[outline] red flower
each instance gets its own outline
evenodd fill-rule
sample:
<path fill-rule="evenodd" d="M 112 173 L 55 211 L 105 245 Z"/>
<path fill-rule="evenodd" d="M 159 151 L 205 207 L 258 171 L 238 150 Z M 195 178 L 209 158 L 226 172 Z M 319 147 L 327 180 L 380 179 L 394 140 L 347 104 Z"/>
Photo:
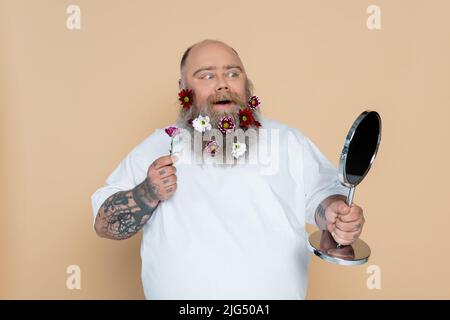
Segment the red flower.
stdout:
<path fill-rule="evenodd" d="M 261 103 L 260 99 L 256 96 L 253 96 L 248 100 L 247 105 L 248 107 L 253 110 L 257 108 Z"/>
<path fill-rule="evenodd" d="M 241 109 L 238 114 L 240 122 L 240 127 L 247 129 L 248 127 L 254 125 L 255 122 L 253 114 L 251 110 L 247 108 L 245 109 Z"/>
<path fill-rule="evenodd" d="M 188 90 L 184 89 L 178 93 L 179 99 L 179 100 L 181 103 L 182 107 L 188 109 L 192 105 L 193 97 L 193 93 L 191 89 Z"/>

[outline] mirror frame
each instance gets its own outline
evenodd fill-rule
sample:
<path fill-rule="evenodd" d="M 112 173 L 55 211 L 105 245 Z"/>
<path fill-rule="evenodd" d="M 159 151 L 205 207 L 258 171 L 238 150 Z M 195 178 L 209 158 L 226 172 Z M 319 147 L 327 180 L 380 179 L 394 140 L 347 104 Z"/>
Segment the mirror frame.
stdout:
<path fill-rule="evenodd" d="M 361 182 L 367 174 L 371 167 L 374 161 L 378 151 L 381 140 L 381 135 L 382 127 L 381 118 L 378 112 L 369 110 L 365 110 L 367 111 L 362 112 L 352 125 L 345 139 L 344 146 L 340 156 L 338 173 L 340 182 L 346 187 L 353 188 Z M 355 184 L 351 184 L 347 179 L 346 166 L 346 162 L 348 154 L 350 144 L 357 129 L 359 125 L 363 120 L 363 119 L 371 113 L 373 113 L 377 116 L 379 124 L 379 130 L 377 144 L 374 153 L 366 170 L 362 176 L 359 182 Z"/>

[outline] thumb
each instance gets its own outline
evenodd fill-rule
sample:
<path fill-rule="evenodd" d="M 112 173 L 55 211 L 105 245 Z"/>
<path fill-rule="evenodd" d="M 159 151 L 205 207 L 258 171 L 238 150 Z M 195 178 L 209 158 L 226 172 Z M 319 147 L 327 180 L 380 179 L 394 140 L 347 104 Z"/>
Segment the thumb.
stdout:
<path fill-rule="evenodd" d="M 350 207 L 342 200 L 341 199 L 334 201 L 330 206 L 330 207 L 335 214 L 341 215 L 345 215 L 349 213 L 350 211 Z"/>

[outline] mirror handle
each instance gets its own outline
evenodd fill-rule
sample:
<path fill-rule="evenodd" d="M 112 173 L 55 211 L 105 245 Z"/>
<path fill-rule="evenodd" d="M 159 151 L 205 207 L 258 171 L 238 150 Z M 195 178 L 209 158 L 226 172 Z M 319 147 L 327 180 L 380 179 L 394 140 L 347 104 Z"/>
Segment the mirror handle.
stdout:
<path fill-rule="evenodd" d="M 353 187 L 350 187 L 349 193 L 347 197 L 346 204 L 347 202 L 347 205 L 351 206 L 352 204 L 355 191 L 355 186 L 351 186 Z M 337 244 L 336 248 L 340 248 L 344 245 L 338 244 Z"/>
<path fill-rule="evenodd" d="M 353 202 L 353 199 L 355 191 L 355 186 L 351 186 L 353 187 L 350 187 L 349 193 L 347 197 L 347 201 L 346 202 L 348 206 L 351 206 Z"/>

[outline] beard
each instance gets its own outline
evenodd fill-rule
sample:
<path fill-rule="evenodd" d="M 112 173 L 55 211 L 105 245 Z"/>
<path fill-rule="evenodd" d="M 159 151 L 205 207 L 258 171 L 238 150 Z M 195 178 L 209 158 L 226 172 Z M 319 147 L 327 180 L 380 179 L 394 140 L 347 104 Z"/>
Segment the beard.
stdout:
<path fill-rule="evenodd" d="M 240 128 L 239 110 L 247 109 L 247 102 L 252 95 L 251 84 L 249 81 L 246 86 L 246 97 L 244 102 L 236 93 L 229 91 L 212 95 L 207 98 L 207 102 L 203 105 L 199 105 L 194 102 L 189 109 L 182 108 L 179 114 L 176 122 L 176 126 L 183 129 L 189 133 L 191 137 L 191 151 L 194 155 L 197 163 L 202 162 L 214 163 L 219 166 L 233 166 L 243 161 L 238 161 L 231 155 L 232 146 L 233 142 L 238 142 L 245 143 L 247 150 L 242 158 L 248 158 L 249 152 L 256 152 L 258 145 L 258 136 L 259 128 L 256 126 L 251 126 L 247 128 Z M 195 130 L 192 125 L 192 120 L 201 115 L 209 117 L 212 130 L 201 133 Z M 228 117 L 232 119 L 234 124 L 234 130 L 225 134 L 218 130 L 222 117 Z M 219 151 L 213 158 L 205 152 L 205 147 L 209 140 L 215 140 L 219 145 Z M 259 108 L 252 110 L 254 120 L 261 123 L 261 116 Z M 201 134 L 201 147 L 195 147 L 195 141 Z"/>

